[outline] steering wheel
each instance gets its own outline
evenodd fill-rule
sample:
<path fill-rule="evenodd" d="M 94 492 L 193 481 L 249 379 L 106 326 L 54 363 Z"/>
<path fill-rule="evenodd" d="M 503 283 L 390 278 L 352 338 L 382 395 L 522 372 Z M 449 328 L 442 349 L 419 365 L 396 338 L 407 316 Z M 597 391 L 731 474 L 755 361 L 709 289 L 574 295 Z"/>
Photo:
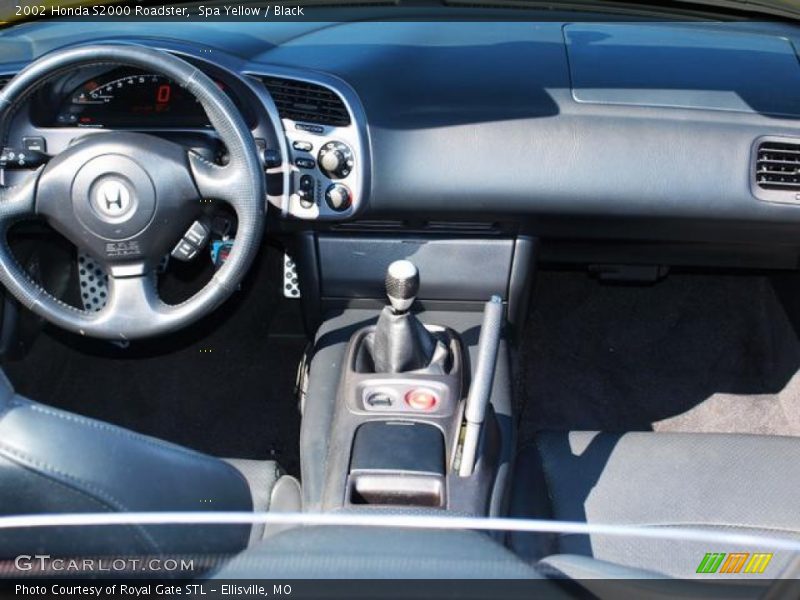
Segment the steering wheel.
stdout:
<path fill-rule="evenodd" d="M 229 154 L 229 163 L 221 168 L 182 146 L 151 135 L 120 131 L 91 134 L 64 150 L 18 186 L 0 188 L 0 281 L 22 304 L 51 323 L 78 334 L 114 340 L 127 340 L 162 334 L 188 325 L 215 309 L 237 288 L 258 250 L 265 222 L 265 182 L 253 136 L 233 102 L 211 79 L 194 66 L 170 54 L 136 45 L 93 45 L 58 51 L 25 67 L 0 93 L 0 141 L 4 140 L 13 115 L 34 90 L 47 79 L 81 66 L 122 65 L 140 68 L 166 76 L 198 98 Z M 33 281 L 12 255 L 5 236 L 12 223 L 39 215 L 71 242 L 99 262 L 108 274 L 108 300 L 100 311 L 81 310 L 59 300 Z M 156 283 L 156 268 L 201 213 L 201 201 L 223 201 L 234 209 L 238 222 L 236 238 L 228 258 L 201 290 L 181 304 L 168 305 L 159 298 Z"/>

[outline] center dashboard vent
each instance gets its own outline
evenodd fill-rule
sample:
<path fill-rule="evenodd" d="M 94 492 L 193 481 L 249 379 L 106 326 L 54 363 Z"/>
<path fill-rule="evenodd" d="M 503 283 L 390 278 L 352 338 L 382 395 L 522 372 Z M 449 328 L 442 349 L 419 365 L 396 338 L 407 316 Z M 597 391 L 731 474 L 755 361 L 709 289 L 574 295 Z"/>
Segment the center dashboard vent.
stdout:
<path fill-rule="evenodd" d="M 0 90 L 1 90 L 13 79 L 14 75 L 0 75 Z"/>
<path fill-rule="evenodd" d="M 272 77 L 266 77 L 262 79 L 276 105 L 281 118 L 302 122 L 341 127 L 348 126 L 351 122 L 349 113 L 345 105 L 337 94 L 324 86 L 297 80 Z"/>
<path fill-rule="evenodd" d="M 800 192 L 800 140 L 795 142 L 789 141 L 762 141 L 758 147 L 755 160 L 755 183 L 761 190 L 776 191 L 785 191 Z"/>

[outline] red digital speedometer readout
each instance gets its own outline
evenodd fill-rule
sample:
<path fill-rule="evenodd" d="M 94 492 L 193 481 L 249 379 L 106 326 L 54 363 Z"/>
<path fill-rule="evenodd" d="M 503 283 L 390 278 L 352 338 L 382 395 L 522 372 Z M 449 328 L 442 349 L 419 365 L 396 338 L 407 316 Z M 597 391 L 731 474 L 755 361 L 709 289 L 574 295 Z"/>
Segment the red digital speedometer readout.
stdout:
<path fill-rule="evenodd" d="M 172 88 L 171 84 L 162 84 L 157 88 L 156 99 L 157 104 L 168 104 L 171 98 Z"/>

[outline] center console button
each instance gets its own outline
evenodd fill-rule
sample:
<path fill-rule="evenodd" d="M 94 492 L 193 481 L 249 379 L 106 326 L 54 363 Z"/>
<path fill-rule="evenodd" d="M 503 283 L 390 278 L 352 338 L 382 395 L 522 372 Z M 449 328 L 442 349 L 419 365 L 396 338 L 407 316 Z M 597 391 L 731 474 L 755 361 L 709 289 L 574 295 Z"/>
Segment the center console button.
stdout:
<path fill-rule="evenodd" d="M 371 407 L 379 407 L 386 408 L 391 407 L 393 403 L 391 395 L 385 392 L 380 391 L 376 391 L 369 394 L 366 399 L 366 403 Z"/>
<path fill-rule="evenodd" d="M 408 392 L 405 396 L 405 400 L 408 405 L 415 410 L 428 411 L 433 410 L 437 405 L 439 400 L 437 394 L 430 389 L 422 388 L 417 388 Z"/>

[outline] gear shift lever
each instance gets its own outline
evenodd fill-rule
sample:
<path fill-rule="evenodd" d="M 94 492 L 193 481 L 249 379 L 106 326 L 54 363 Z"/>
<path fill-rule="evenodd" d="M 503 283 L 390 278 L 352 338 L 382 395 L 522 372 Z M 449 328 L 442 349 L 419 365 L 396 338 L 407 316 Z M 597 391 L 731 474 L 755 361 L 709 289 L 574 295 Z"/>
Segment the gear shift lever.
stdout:
<path fill-rule="evenodd" d="M 406 260 L 394 261 L 388 268 L 385 279 L 387 296 L 391 305 L 384 308 L 378 321 L 370 349 L 376 373 L 394 373 L 417 372 L 444 373 L 449 355 L 448 347 L 430 332 L 425 327 L 410 310 L 419 291 L 420 281 L 418 269 L 414 264 Z"/>
<path fill-rule="evenodd" d="M 385 281 L 386 293 L 390 303 L 396 314 L 401 314 L 408 311 L 412 305 L 419 291 L 420 282 L 418 269 L 411 261 L 405 260 L 399 260 L 390 264 L 387 270 Z"/>

